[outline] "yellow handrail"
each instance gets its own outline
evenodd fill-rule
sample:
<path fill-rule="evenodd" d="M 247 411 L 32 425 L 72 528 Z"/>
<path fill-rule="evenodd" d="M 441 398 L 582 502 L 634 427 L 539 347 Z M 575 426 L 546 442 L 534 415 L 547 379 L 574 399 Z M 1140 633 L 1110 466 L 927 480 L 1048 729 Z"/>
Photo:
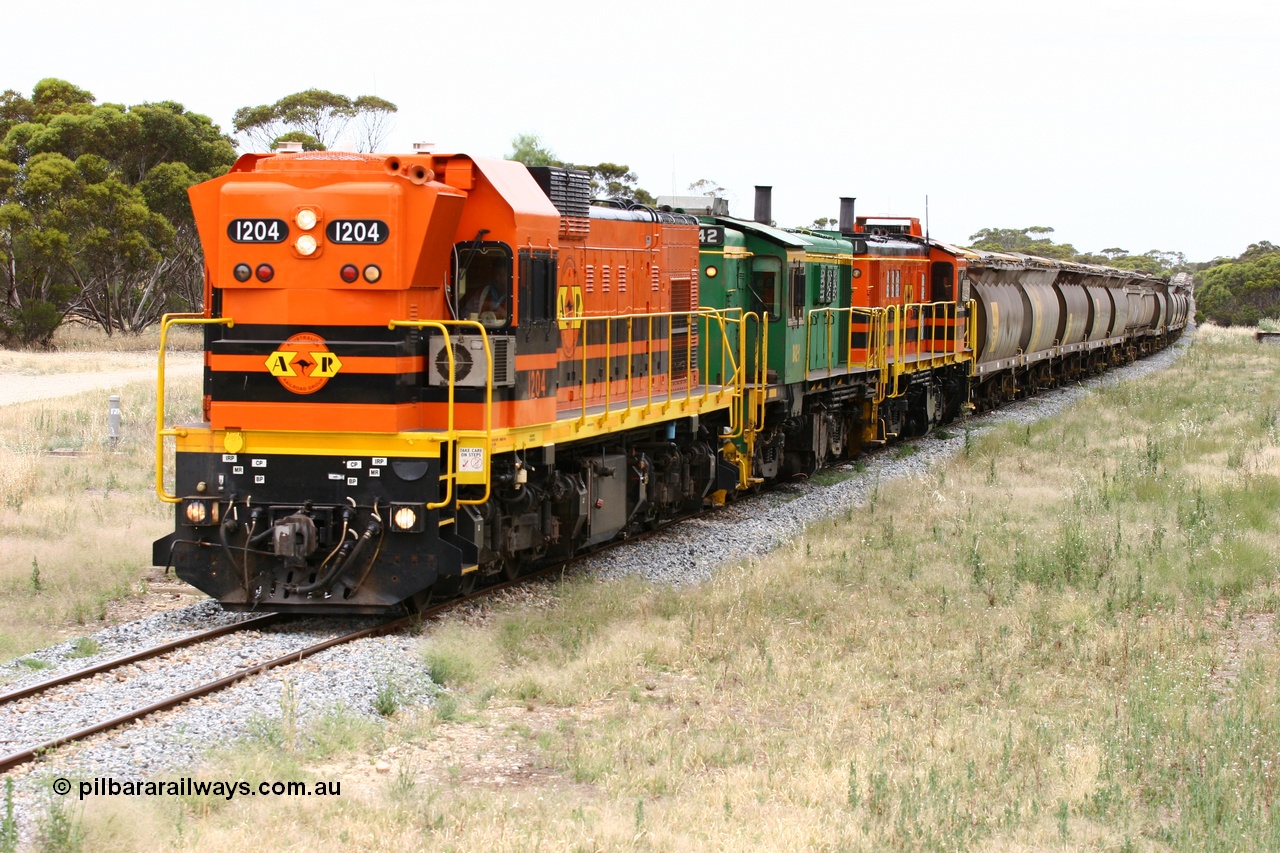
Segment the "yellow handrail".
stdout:
<path fill-rule="evenodd" d="M 600 381 L 605 385 L 601 392 L 603 408 L 594 421 L 601 423 L 617 412 L 612 386 L 615 355 L 612 330 L 616 322 L 626 321 L 626 352 L 627 359 L 624 419 L 631 415 L 636 405 L 636 396 L 632 385 L 636 378 L 633 364 L 637 340 L 634 320 L 644 318 L 646 325 L 644 340 L 647 360 L 645 402 L 648 407 L 653 407 L 654 377 L 653 368 L 655 345 L 663 340 L 654 334 L 654 320 L 668 319 L 668 345 L 665 369 L 666 400 L 661 406 L 664 413 L 676 402 L 674 358 L 676 354 L 669 344 L 675 318 L 686 318 L 685 334 L 684 403 L 692 403 L 695 383 L 704 385 L 699 400 L 706 401 L 710 396 L 710 388 L 700 374 L 700 367 L 694 357 L 693 341 L 703 337 L 699 324 L 704 321 L 709 325 L 714 320 L 721 336 L 721 365 L 722 387 L 742 385 L 742 368 L 733 357 L 728 325 L 740 321 L 728 316 L 742 309 L 697 308 L 687 311 L 651 312 L 595 316 L 577 315 L 558 317 L 558 322 L 578 324 L 580 330 L 581 366 L 578 391 L 580 395 L 578 426 L 583 427 L 591 416 L 589 412 L 590 387 L 594 384 L 588 374 L 589 331 L 593 324 L 604 323 L 604 373 Z"/>
<path fill-rule="evenodd" d="M 453 488 L 458 477 L 454 457 L 457 452 L 458 438 L 463 435 L 474 438 L 479 431 L 485 445 L 484 458 L 487 469 L 492 452 L 494 366 L 491 346 L 487 329 L 481 322 L 473 320 L 393 320 L 388 323 L 389 330 L 400 327 L 439 330 L 444 337 L 444 346 L 449 365 L 447 399 L 448 403 L 446 432 L 443 441 L 447 449 L 444 474 L 440 478 L 447 484 L 443 500 L 425 505 L 427 510 L 441 509 L 449 506 L 453 499 Z M 455 359 L 448 327 L 462 327 L 473 328 L 479 332 L 484 348 L 487 367 L 484 429 L 480 431 L 470 430 L 461 431 L 455 430 Z M 457 499 L 456 505 L 477 505 L 485 503 L 489 499 L 491 477 L 486 476 L 484 482 L 484 493 L 480 499 Z"/>
<path fill-rule="evenodd" d="M 744 423 L 743 399 L 742 390 L 745 386 L 746 362 L 744 355 L 746 347 L 746 318 L 753 315 L 742 313 L 742 309 L 736 307 L 723 312 L 704 315 L 709 324 L 713 317 L 718 322 L 721 335 L 721 395 L 726 386 L 733 388 L 738 401 L 729 408 L 729 431 L 719 437 L 723 442 L 739 438 L 743 435 Z M 738 324 L 738 348 L 736 357 L 731 346 L 728 328 L 730 324 Z M 729 313 L 738 313 L 738 317 L 729 317 Z M 732 373 L 726 369 L 729 364 L 733 366 Z"/>
<path fill-rule="evenodd" d="M 164 428 L 165 400 L 165 372 L 168 332 L 171 325 L 225 325 L 229 328 L 234 326 L 234 320 L 230 318 L 209 318 L 200 313 L 163 314 L 160 325 L 160 337 L 157 368 L 156 443 L 156 462 L 155 487 L 157 495 L 161 501 L 173 504 L 180 503 L 182 498 L 170 494 L 165 490 L 163 481 L 164 459 L 164 436 L 184 437 L 188 432 L 183 429 L 168 429 Z"/>
<path fill-rule="evenodd" d="M 759 327 L 761 331 L 757 338 L 757 356 L 758 360 L 756 390 L 758 409 L 753 426 L 752 438 L 762 432 L 765 418 L 767 399 L 768 371 L 768 354 L 769 316 L 767 310 L 760 313 Z"/>

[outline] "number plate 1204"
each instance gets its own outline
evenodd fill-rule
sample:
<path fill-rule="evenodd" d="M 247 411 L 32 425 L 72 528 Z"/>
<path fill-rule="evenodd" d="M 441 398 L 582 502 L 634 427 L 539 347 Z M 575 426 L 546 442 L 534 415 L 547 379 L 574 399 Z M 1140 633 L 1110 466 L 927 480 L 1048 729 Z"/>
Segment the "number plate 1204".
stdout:
<path fill-rule="evenodd" d="M 386 241 L 389 235 L 388 227 L 385 222 L 375 219 L 336 219 L 329 222 L 326 228 L 326 236 L 332 243 L 353 244 L 380 244 Z"/>
<path fill-rule="evenodd" d="M 240 218 L 231 220 L 227 229 L 228 237 L 235 243 L 283 243 L 289 235 L 289 228 L 286 222 L 280 219 Z"/>

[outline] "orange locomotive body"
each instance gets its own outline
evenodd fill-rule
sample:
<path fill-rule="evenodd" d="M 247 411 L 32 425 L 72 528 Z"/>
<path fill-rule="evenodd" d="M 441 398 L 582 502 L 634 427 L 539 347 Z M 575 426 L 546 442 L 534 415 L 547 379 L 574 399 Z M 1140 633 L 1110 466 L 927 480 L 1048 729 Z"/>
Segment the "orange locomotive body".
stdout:
<path fill-rule="evenodd" d="M 864 252 L 853 256 L 851 275 L 851 305 L 866 312 L 855 317 L 852 357 L 863 364 L 872 357 L 866 346 L 871 339 L 869 316 L 882 315 L 888 318 L 885 346 L 891 359 L 901 363 L 923 362 L 964 351 L 965 337 L 964 299 L 956 293 L 957 259 L 940 246 L 925 239 L 918 217 L 855 217 L 849 236 Z M 865 235 L 877 237 L 873 251 L 859 239 Z"/>
<path fill-rule="evenodd" d="M 642 516 L 654 521 L 701 503 L 717 480 L 730 480 L 711 438 L 730 428 L 732 392 L 700 384 L 697 348 L 700 337 L 725 325 L 697 308 L 698 228 L 694 218 L 590 206 L 583 175 L 562 170 L 530 170 L 519 163 L 424 152 L 400 156 L 318 152 L 244 156 L 227 175 L 190 190 L 207 266 L 204 315 L 167 318 L 166 324 L 201 323 L 207 335 L 203 422 L 160 431 L 176 437 L 176 489 L 161 496 L 177 505 L 175 533 L 155 543 L 155 559 L 232 608 L 362 612 L 458 591 L 485 574 L 513 575 L 535 560 L 567 556 L 611 538 Z M 659 452 L 682 473 L 666 490 L 649 487 Z"/>

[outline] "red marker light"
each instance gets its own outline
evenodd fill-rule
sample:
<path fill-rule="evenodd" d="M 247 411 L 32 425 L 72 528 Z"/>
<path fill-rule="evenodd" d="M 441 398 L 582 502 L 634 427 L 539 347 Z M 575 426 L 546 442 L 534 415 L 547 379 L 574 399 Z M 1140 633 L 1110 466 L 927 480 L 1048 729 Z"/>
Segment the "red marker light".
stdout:
<path fill-rule="evenodd" d="M 270 281 L 274 275 L 274 269 L 268 264 L 260 264 L 256 269 L 256 275 L 259 280 L 263 282 Z"/>
<path fill-rule="evenodd" d="M 359 278 L 359 270 L 354 264 L 345 264 L 340 271 L 340 275 L 343 280 L 348 283 L 353 283 Z"/>

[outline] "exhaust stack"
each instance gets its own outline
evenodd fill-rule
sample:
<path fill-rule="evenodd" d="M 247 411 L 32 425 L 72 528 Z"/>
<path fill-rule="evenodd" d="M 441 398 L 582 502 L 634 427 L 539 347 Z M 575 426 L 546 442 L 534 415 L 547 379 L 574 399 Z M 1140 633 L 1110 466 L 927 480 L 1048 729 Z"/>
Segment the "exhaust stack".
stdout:
<path fill-rule="evenodd" d="M 854 234 L 855 218 L 855 197 L 840 197 L 839 202 L 839 206 L 838 229 L 841 234 L 848 236 Z"/>
<path fill-rule="evenodd" d="M 771 186 L 755 186 L 755 198 L 754 221 L 761 224 L 772 225 L 771 208 Z"/>

